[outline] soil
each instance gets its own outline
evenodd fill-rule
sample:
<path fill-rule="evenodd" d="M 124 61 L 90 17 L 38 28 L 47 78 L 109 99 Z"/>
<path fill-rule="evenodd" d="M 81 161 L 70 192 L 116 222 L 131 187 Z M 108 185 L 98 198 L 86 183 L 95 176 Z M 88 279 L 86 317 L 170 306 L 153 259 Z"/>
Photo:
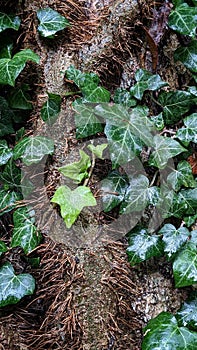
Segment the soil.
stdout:
<path fill-rule="evenodd" d="M 174 89 L 187 84 L 191 75 L 180 65 L 174 65 L 173 52 L 179 43 L 176 34 L 169 34 L 166 23 L 170 7 L 169 1 L 160 2 L 139 0 L 103 0 L 33 1 L 26 0 L 17 2 L 22 22 L 20 38 L 18 44 L 20 48 L 30 48 L 41 56 L 40 66 L 28 64 L 21 79 L 28 80 L 34 91 L 35 100 L 30 122 L 27 126 L 27 133 L 52 137 L 55 143 L 55 153 L 36 168 L 23 169 L 25 174 L 36 181 L 36 192 L 26 199 L 33 204 L 37 215 L 37 224 L 43 235 L 43 243 L 29 256 L 40 257 L 40 265 L 36 268 L 30 267 L 22 254 L 18 254 L 17 249 L 13 249 L 12 262 L 19 271 L 25 270 L 35 277 L 37 285 L 35 295 L 26 298 L 14 307 L 7 307 L 0 311 L 1 349 L 7 350 L 46 349 L 87 350 L 140 350 L 141 346 L 143 328 L 151 318 L 163 311 L 176 312 L 182 301 L 187 299 L 189 288 L 179 289 L 174 288 L 171 265 L 164 260 L 152 260 L 135 267 L 130 267 L 126 254 L 127 241 L 124 237 L 127 225 L 123 222 L 119 222 L 120 231 L 116 230 L 117 226 L 116 221 L 109 224 L 98 215 L 99 208 L 84 211 L 72 230 L 67 229 L 57 210 L 49 202 L 56 188 L 65 181 L 58 172 L 58 167 L 78 159 L 79 149 L 84 148 L 87 142 L 77 141 L 75 137 L 75 127 L 73 119 L 73 111 L 71 105 L 73 98 L 66 98 L 65 93 L 76 88 L 65 80 L 65 70 L 73 63 L 77 69 L 97 72 L 103 85 L 113 93 L 114 89 L 120 86 L 126 88 L 130 87 L 134 81 L 134 74 L 137 68 L 145 68 L 159 73 L 169 84 L 169 88 Z M 54 40 L 41 38 L 36 30 L 36 10 L 49 6 L 58 11 L 70 21 L 71 27 L 57 34 Z M 62 108 L 57 122 L 50 128 L 40 119 L 40 110 L 48 92 L 59 94 L 62 98 Z M 159 25 L 159 35 L 157 39 L 157 49 L 151 47 L 146 31 Z M 109 164 L 101 163 L 99 177 L 96 173 L 93 185 L 102 178 L 102 168 Z M 94 142 L 102 143 L 104 135 L 98 135 Z"/>

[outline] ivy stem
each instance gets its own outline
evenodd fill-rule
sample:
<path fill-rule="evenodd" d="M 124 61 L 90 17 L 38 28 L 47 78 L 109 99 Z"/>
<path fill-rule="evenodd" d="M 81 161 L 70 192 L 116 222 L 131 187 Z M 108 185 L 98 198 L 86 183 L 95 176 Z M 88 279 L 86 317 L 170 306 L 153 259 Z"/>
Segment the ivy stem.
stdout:
<path fill-rule="evenodd" d="M 63 96 L 67 97 L 79 94 L 81 94 L 81 91 L 70 91 L 62 93 L 62 97 Z"/>
<path fill-rule="evenodd" d="M 158 170 L 157 170 L 154 175 L 152 180 L 149 186 L 150 187 L 153 185 L 158 174 Z"/>
<path fill-rule="evenodd" d="M 83 184 L 85 186 L 87 186 L 90 179 L 92 175 L 95 165 L 96 157 L 94 153 L 92 153 L 92 161 L 90 169 L 88 174 L 88 178 L 86 178 Z"/>

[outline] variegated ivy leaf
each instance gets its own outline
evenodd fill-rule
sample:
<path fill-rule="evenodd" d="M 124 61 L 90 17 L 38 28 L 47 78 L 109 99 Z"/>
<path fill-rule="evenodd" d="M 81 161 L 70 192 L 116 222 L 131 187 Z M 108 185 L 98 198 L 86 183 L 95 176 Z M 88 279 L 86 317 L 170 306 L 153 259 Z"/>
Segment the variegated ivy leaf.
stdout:
<path fill-rule="evenodd" d="M 22 247 L 25 253 L 27 254 L 37 247 L 41 240 L 41 235 L 39 231 L 35 225 L 35 214 L 34 210 L 31 209 L 26 207 L 21 207 L 23 208 L 19 208 L 14 212 L 13 216 L 14 226 L 12 237 L 11 244 L 12 247 L 16 247 L 18 246 Z"/>
<path fill-rule="evenodd" d="M 164 250 L 167 254 L 169 258 L 181 248 L 185 242 L 189 239 L 190 233 L 188 229 L 184 227 L 180 227 L 179 229 L 175 229 L 177 228 L 171 224 L 165 224 L 159 232 L 159 234 L 163 235 L 162 239 L 164 243 Z"/>
<path fill-rule="evenodd" d="M 149 161 L 149 164 L 158 168 L 161 169 L 165 168 L 165 167 L 168 162 L 168 160 L 177 155 L 185 151 L 186 151 L 186 149 L 182 147 L 180 143 L 170 138 L 161 136 L 159 135 L 155 135 L 153 141 L 153 146 L 155 149 L 152 154 Z"/>
<path fill-rule="evenodd" d="M 176 314 L 176 318 L 178 319 L 179 324 L 183 325 L 181 326 L 186 326 L 192 329 L 197 331 L 197 296 L 196 292 L 193 292 L 189 298 L 184 302 L 180 309 Z"/>
<path fill-rule="evenodd" d="M 184 119 L 183 121 L 185 126 L 184 128 L 181 128 L 177 131 L 176 136 L 183 144 L 187 146 L 190 143 L 188 142 L 192 142 L 197 143 L 197 113 L 194 113 Z"/>
<path fill-rule="evenodd" d="M 41 117 L 44 122 L 51 126 L 56 120 L 60 112 L 61 108 L 61 99 L 60 95 L 55 94 L 51 93 L 48 93 L 48 97 L 47 101 L 43 104 L 41 111 Z"/>
<path fill-rule="evenodd" d="M 13 153 L 12 149 L 9 148 L 7 144 L 6 140 L 0 140 L 0 166 L 6 164 L 11 157 L 12 157 Z"/>
<path fill-rule="evenodd" d="M 19 17 L 18 16 L 10 15 L 4 13 L 0 13 L 0 32 L 1 32 L 7 29 L 11 29 L 18 30 L 20 26 L 21 21 Z"/>
<path fill-rule="evenodd" d="M 54 34 L 55 34 L 59 31 L 64 29 L 68 26 L 70 26 L 69 22 L 65 17 L 61 15 L 56 11 L 49 7 L 47 8 L 41 9 L 37 11 L 37 17 L 39 21 L 38 32 L 42 35 L 40 36 L 46 37 L 53 38 Z"/>
<path fill-rule="evenodd" d="M 96 117 L 94 109 L 91 105 L 84 103 L 79 103 L 75 102 L 74 105 L 74 110 L 76 111 L 75 115 L 76 135 L 78 139 L 87 137 L 103 131 L 103 126 L 98 118 Z"/>
<path fill-rule="evenodd" d="M 160 237 L 157 235 L 150 235 L 145 229 L 141 229 L 135 228 L 135 229 L 131 231 L 128 235 L 129 235 L 129 246 L 126 251 L 128 258 L 129 261 L 132 266 L 149 259 L 154 256 L 154 257 L 158 257 L 162 255 L 163 253 L 163 244 Z"/>
<path fill-rule="evenodd" d="M 7 305 L 14 304 L 21 300 L 24 296 L 33 294 L 33 293 L 35 289 L 35 281 L 33 277 L 29 274 L 28 273 L 24 273 L 16 275 L 13 266 L 8 262 L 7 261 L 0 269 L 0 307 L 3 307 Z"/>
<path fill-rule="evenodd" d="M 179 350 L 194 350 L 197 346 L 197 333 L 192 331 L 185 327 L 179 327 L 177 320 L 174 315 L 167 312 L 162 312 L 156 317 L 150 320 L 147 325 L 144 329 L 144 338 L 142 344 L 142 350 L 170 350 L 174 349 Z"/>
<path fill-rule="evenodd" d="M 197 48 L 197 41 L 195 40 L 193 40 L 186 46 L 185 47 L 181 46 L 175 51 L 174 56 L 175 61 L 181 61 L 186 67 L 192 71 L 192 72 L 197 73 L 197 54 L 196 56 Z"/>
<path fill-rule="evenodd" d="M 128 186 L 128 181 L 127 177 L 122 175 L 118 172 L 116 171 L 112 171 L 107 177 L 102 180 L 101 184 L 103 211 L 108 212 L 121 203 L 124 199 L 125 194 Z"/>
<path fill-rule="evenodd" d="M 18 193 L 13 191 L 9 191 L 1 189 L 0 192 L 0 216 L 7 212 L 12 211 L 10 210 L 14 209 L 17 204 L 17 200 L 18 202 L 21 198 L 21 197 Z"/>
<path fill-rule="evenodd" d="M 178 6 L 173 10 L 171 12 L 169 16 L 168 23 L 169 27 L 174 30 L 180 33 L 180 34 L 187 35 L 193 37 L 195 37 L 197 24 L 197 8 L 195 7 L 190 7 L 187 3 L 183 3 Z"/>
<path fill-rule="evenodd" d="M 192 285 L 197 283 L 197 249 L 196 242 L 189 242 L 184 245 L 184 247 L 177 254 L 174 260 L 173 265 L 173 273 L 175 281 L 175 287 L 178 288 Z"/>
<path fill-rule="evenodd" d="M 5 190 L 8 189 L 16 189 L 20 188 L 21 182 L 21 169 L 18 167 L 16 165 L 12 158 L 11 158 L 6 165 L 3 171 L 0 175 L 0 181 L 3 185 Z"/>
<path fill-rule="evenodd" d="M 146 90 L 155 91 L 159 89 L 164 86 L 168 85 L 168 83 L 164 82 L 158 74 L 153 75 L 153 74 L 146 70 L 142 69 L 138 69 L 135 74 L 135 78 L 137 82 L 130 90 L 131 95 L 140 100 L 142 99 L 143 95 Z"/>
<path fill-rule="evenodd" d="M 36 137 L 27 137 L 22 140 L 18 142 L 14 149 L 14 159 L 16 159 L 21 158 L 25 165 L 29 165 L 37 163 L 46 155 L 52 154 L 54 150 L 54 141 L 46 137 L 38 136 L 34 136 Z"/>
<path fill-rule="evenodd" d="M 187 161 L 182 161 L 178 163 L 177 168 L 178 169 L 173 169 L 173 171 L 169 174 L 167 178 L 167 182 L 170 188 L 171 187 L 176 191 L 178 191 L 182 186 L 187 187 L 197 187 L 197 183 L 194 179 L 194 177 L 192 173 L 192 169 L 190 165 Z"/>
<path fill-rule="evenodd" d="M 0 84 L 15 86 L 15 81 L 18 76 L 23 69 L 24 69 L 26 62 L 30 60 L 31 61 L 38 63 L 40 59 L 39 56 L 29 49 L 24 49 L 19 52 L 12 57 L 14 58 L 1 58 L 0 61 Z"/>

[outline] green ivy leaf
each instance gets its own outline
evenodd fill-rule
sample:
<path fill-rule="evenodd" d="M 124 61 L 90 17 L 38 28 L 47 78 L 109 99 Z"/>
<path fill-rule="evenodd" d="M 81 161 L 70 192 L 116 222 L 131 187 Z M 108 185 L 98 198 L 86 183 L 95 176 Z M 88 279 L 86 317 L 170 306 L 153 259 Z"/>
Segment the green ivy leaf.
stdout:
<path fill-rule="evenodd" d="M 184 190 L 186 189 L 184 189 L 179 192 L 178 195 L 174 196 L 173 206 L 172 213 L 175 217 L 180 218 L 182 218 L 183 215 L 195 215 L 197 207 L 197 188 L 193 189 Z"/>
<path fill-rule="evenodd" d="M 56 191 L 51 201 L 52 203 L 56 203 L 60 205 L 61 211 L 61 215 L 63 218 L 67 228 L 71 227 L 78 217 L 83 208 L 87 206 L 94 206 L 96 205 L 96 201 L 93 195 L 88 187 L 84 186 L 80 186 L 76 188 L 76 189 L 72 191 L 68 186 L 60 186 Z"/>
<path fill-rule="evenodd" d="M 148 90 L 155 91 L 159 89 L 164 86 L 168 85 L 168 83 L 162 81 L 161 77 L 158 75 L 151 75 L 153 74 L 148 71 L 143 69 L 138 69 L 135 74 L 135 78 L 137 82 L 130 90 L 131 95 L 132 95 L 137 99 L 141 100 L 145 91 Z"/>
<path fill-rule="evenodd" d="M 49 7 L 47 8 L 38 10 L 37 13 L 37 17 L 40 23 L 38 27 L 38 32 L 39 32 L 41 36 L 46 37 L 53 38 L 55 34 L 59 31 L 64 29 L 68 26 L 70 26 L 69 22 L 65 17 L 61 15 L 56 11 Z"/>
<path fill-rule="evenodd" d="M 145 229 L 142 229 L 136 232 L 135 228 L 133 232 L 133 229 L 129 235 L 129 246 L 126 251 L 128 258 L 129 261 L 132 266 L 149 259 L 152 257 L 158 257 L 162 255 L 163 253 L 163 245 L 161 240 L 159 236 L 155 235 L 149 235 Z"/>
<path fill-rule="evenodd" d="M 128 179 L 124 176 L 120 175 L 120 173 L 116 171 L 113 171 L 105 178 L 101 181 L 101 186 L 102 200 L 103 208 L 104 212 L 108 212 L 118 205 L 123 201 L 126 190 L 128 186 Z"/>
<path fill-rule="evenodd" d="M 15 160 L 19 158 L 21 158 L 25 165 L 29 165 L 37 163 L 46 155 L 52 154 L 54 150 L 54 144 L 53 140 L 46 137 L 38 136 L 34 136 L 36 137 L 27 137 L 22 140 L 18 142 L 14 149 L 14 158 Z"/>
<path fill-rule="evenodd" d="M 166 91 L 161 92 L 159 96 L 158 101 L 163 107 L 163 115 L 165 123 L 166 124 L 172 124 L 178 122 L 186 112 L 188 112 L 191 107 L 191 106 L 196 104 L 195 97 L 193 96 L 189 93 L 185 91 L 184 91 L 176 90 L 178 91 L 164 92 Z"/>
<path fill-rule="evenodd" d="M 1 166 L 7 163 L 10 158 L 12 157 L 13 153 L 12 149 L 9 148 L 7 144 L 6 140 L 0 140 L 0 166 Z"/>
<path fill-rule="evenodd" d="M 44 122 L 51 126 L 56 120 L 60 112 L 61 108 L 61 98 L 59 95 L 51 93 L 48 93 L 48 99 L 43 105 L 41 109 L 41 117 Z"/>
<path fill-rule="evenodd" d="M 165 126 L 163 117 L 163 113 L 160 113 L 160 114 L 156 116 L 152 116 L 150 119 L 153 123 L 156 129 L 160 131 L 163 130 L 164 126 Z"/>
<path fill-rule="evenodd" d="M 17 201 L 21 199 L 21 197 L 18 193 L 13 191 L 9 191 L 3 190 L 1 188 L 0 193 L 0 216 L 7 212 L 8 212 L 15 208 Z"/>
<path fill-rule="evenodd" d="M 11 29 L 18 30 L 20 26 L 21 21 L 19 17 L 18 16 L 8 15 L 4 13 L 0 13 L 0 32 L 1 32 L 7 29 Z"/>
<path fill-rule="evenodd" d="M 109 144 L 111 154 L 111 158 L 113 163 L 114 168 L 119 165 L 124 164 L 135 158 L 136 155 L 139 155 L 143 147 L 144 143 L 148 145 L 152 144 L 153 137 L 151 133 L 153 126 L 151 122 L 147 117 L 148 113 L 148 108 L 139 107 L 133 108 L 132 111 L 128 111 L 123 105 L 113 105 L 105 104 L 103 105 L 99 105 L 95 107 L 96 114 L 106 119 L 105 133 L 107 137 Z"/>
<path fill-rule="evenodd" d="M 153 141 L 153 146 L 155 149 L 152 154 L 149 161 L 149 164 L 158 168 L 161 169 L 165 168 L 165 167 L 168 162 L 168 160 L 177 155 L 187 150 L 181 146 L 180 143 L 170 138 L 161 136 L 159 135 L 155 135 Z"/>
<path fill-rule="evenodd" d="M 197 331 L 197 300 L 196 293 L 193 294 L 189 299 L 184 302 L 180 309 L 176 314 L 176 318 L 177 318 L 179 324 L 183 326 L 186 326 L 192 329 Z"/>
<path fill-rule="evenodd" d="M 81 89 L 87 86 L 94 84 L 98 86 L 98 85 L 100 81 L 98 75 L 92 72 L 88 73 L 81 72 L 81 71 L 77 69 L 72 65 L 67 69 L 66 74 L 67 79 L 72 81 Z"/>
<path fill-rule="evenodd" d="M 12 110 L 9 107 L 7 102 L 4 98 L 0 96 L 0 137 L 2 137 L 9 134 L 14 133 L 14 131 L 12 123 L 12 119 L 14 118 L 14 114 Z"/>
<path fill-rule="evenodd" d="M 0 257 L 5 251 L 6 253 L 8 249 L 7 248 L 6 244 L 2 241 L 0 239 Z"/>
<path fill-rule="evenodd" d="M 149 190 L 149 181 L 147 177 L 143 175 L 138 175 L 138 176 L 131 178 L 130 182 L 125 194 L 124 200 L 121 205 L 120 210 L 120 214 L 127 213 L 143 211 L 145 209 L 148 204 L 149 200 L 148 194 Z"/>
<path fill-rule="evenodd" d="M 190 165 L 187 161 L 182 161 L 178 163 L 177 170 L 175 169 L 168 175 L 167 180 L 169 187 L 172 187 L 173 190 L 178 191 L 182 186 L 189 187 L 197 187 L 197 185 L 196 181 L 195 181 L 192 173 L 192 169 Z"/>
<path fill-rule="evenodd" d="M 29 49 L 25 49 L 14 55 L 12 59 L 10 58 L 4 58 L 0 59 L 0 84 L 15 86 L 15 81 L 18 76 L 23 69 L 24 69 L 26 62 L 30 60 L 34 62 L 39 63 L 40 58 L 39 57 L 39 56 Z"/>
<path fill-rule="evenodd" d="M 12 247 L 16 247 L 18 246 L 22 247 L 25 253 L 27 254 L 29 253 L 38 246 L 41 240 L 41 235 L 39 231 L 35 225 L 35 214 L 34 210 L 31 209 L 26 207 L 21 207 L 23 208 L 19 208 L 14 212 L 13 217 L 14 227 L 12 236 L 11 245 Z"/>
<path fill-rule="evenodd" d="M 16 189 L 20 188 L 21 180 L 21 172 L 20 168 L 17 167 L 12 158 L 11 158 L 6 165 L 3 171 L 0 175 L 0 182 L 3 183 L 5 191 L 7 189 Z"/>
<path fill-rule="evenodd" d="M 195 215 L 191 216 L 187 216 L 183 218 L 183 220 L 186 226 L 189 227 L 196 222 L 197 218 L 197 212 Z"/>
<path fill-rule="evenodd" d="M 89 144 L 87 147 L 96 157 L 100 159 L 104 159 L 103 156 L 103 152 L 108 146 L 108 144 L 106 143 L 104 144 L 100 144 L 96 146 L 92 145 L 94 144 Z"/>
<path fill-rule="evenodd" d="M 156 317 L 150 320 L 144 330 L 145 335 L 142 344 L 142 350 L 169 350 L 173 349 L 180 350 L 194 350 L 197 345 L 197 333 L 189 330 L 185 327 L 179 327 L 175 316 L 167 312 L 162 312 Z"/>
<path fill-rule="evenodd" d="M 195 40 L 191 41 L 186 47 L 180 47 L 175 51 L 174 56 L 175 62 L 177 61 L 181 61 L 185 66 L 193 72 L 197 73 L 197 59 L 196 55 L 197 49 L 197 41 Z"/>
<path fill-rule="evenodd" d="M 75 111 L 76 111 L 75 115 L 76 135 L 78 139 L 87 137 L 103 131 L 103 127 L 101 123 L 95 114 L 94 108 L 90 106 L 87 104 L 75 103 L 74 106 Z"/>
<path fill-rule="evenodd" d="M 181 4 L 173 10 L 171 12 L 168 19 L 168 26 L 172 29 L 178 32 L 183 35 L 187 35 L 193 37 L 195 37 L 197 24 L 197 8 L 188 6 L 188 4 L 184 3 L 182 4 Z"/>
<path fill-rule="evenodd" d="M 25 296 L 28 295 L 32 295 L 35 289 L 35 281 L 33 277 L 29 274 L 26 273 L 17 275 L 15 274 L 14 269 L 11 264 L 7 262 L 0 269 L 0 307 L 7 306 L 5 305 L 15 304 L 19 301 Z"/>
<path fill-rule="evenodd" d="M 188 243 L 184 245 L 180 252 L 177 253 L 177 255 L 174 260 L 173 265 L 173 273 L 175 281 L 175 287 L 178 288 L 192 285 L 193 284 L 197 283 L 197 250 L 196 246 L 197 245 L 192 242 L 188 242 Z"/>
<path fill-rule="evenodd" d="M 114 95 L 113 99 L 116 104 L 121 104 L 125 106 L 126 108 L 135 107 L 137 103 L 136 99 L 132 98 L 132 96 L 130 92 L 126 90 L 121 88 L 117 88 L 114 93 Z"/>
<path fill-rule="evenodd" d="M 162 239 L 164 243 L 164 252 L 166 252 L 169 258 L 180 249 L 187 240 L 188 240 L 190 233 L 188 229 L 184 227 L 179 227 L 181 228 L 177 229 L 171 224 L 165 224 L 159 232 L 159 234 L 163 235 Z"/>
<path fill-rule="evenodd" d="M 176 136 L 183 144 L 187 146 L 190 142 L 192 142 L 197 143 L 197 113 L 194 113 L 184 119 L 183 121 L 184 121 L 185 128 L 182 128 L 177 131 Z"/>
<path fill-rule="evenodd" d="M 97 103 L 106 102 L 106 103 L 110 101 L 110 92 L 103 87 L 99 86 L 96 85 L 98 84 L 92 83 L 81 88 L 81 91 L 84 97 L 84 102 L 93 103 Z"/>
<path fill-rule="evenodd" d="M 91 162 L 90 158 L 83 150 L 79 150 L 80 156 L 80 160 L 77 162 L 72 163 L 61 167 L 58 169 L 64 176 L 70 178 L 77 183 L 80 183 L 83 179 L 88 177 L 88 173 L 87 171 L 90 166 L 91 166 Z"/>
<path fill-rule="evenodd" d="M 30 110 L 32 109 L 32 105 L 31 98 L 27 91 L 29 90 L 29 86 L 27 84 L 23 84 L 21 87 L 15 88 L 12 90 L 11 91 L 8 100 L 10 107 L 15 109 Z"/>

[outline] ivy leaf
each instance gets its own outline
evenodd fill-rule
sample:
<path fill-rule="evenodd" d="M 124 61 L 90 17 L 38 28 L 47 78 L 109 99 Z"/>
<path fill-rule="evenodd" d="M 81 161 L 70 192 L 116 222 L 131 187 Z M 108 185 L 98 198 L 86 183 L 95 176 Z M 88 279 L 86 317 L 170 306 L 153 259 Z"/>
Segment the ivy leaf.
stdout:
<path fill-rule="evenodd" d="M 12 157 L 13 153 L 12 149 L 9 148 L 7 144 L 6 140 L 0 140 L 0 166 L 6 164 L 11 157 Z"/>
<path fill-rule="evenodd" d="M 150 320 L 144 330 L 145 335 L 142 344 L 142 350 L 165 350 L 169 349 L 169 350 L 173 349 L 182 350 L 193 350 L 197 345 L 197 336 L 196 332 L 191 331 L 185 327 L 179 327 L 175 316 L 167 312 L 162 312 L 156 317 Z"/>
<path fill-rule="evenodd" d="M 89 144 L 87 147 L 96 157 L 100 159 L 104 159 L 103 156 L 103 151 L 107 148 L 108 144 L 106 143 L 104 144 L 102 144 L 95 146 L 93 144 Z"/>
<path fill-rule="evenodd" d="M 191 41 L 186 47 L 180 47 L 175 51 L 174 56 L 175 62 L 177 61 L 181 61 L 186 67 L 192 71 L 192 72 L 197 73 L 197 54 L 196 56 L 197 48 L 197 41 L 195 40 Z"/>
<path fill-rule="evenodd" d="M 56 11 L 49 7 L 47 8 L 38 10 L 37 13 L 37 17 L 40 23 L 38 27 L 38 32 L 39 32 L 41 36 L 46 37 L 53 38 L 55 33 L 66 28 L 66 27 L 70 25 L 69 21 L 63 16 L 61 15 Z"/>
<path fill-rule="evenodd" d="M 35 225 L 35 212 L 29 208 L 25 207 L 21 207 L 23 208 L 19 208 L 14 212 L 13 217 L 14 227 L 12 236 L 11 245 L 12 247 L 16 247 L 18 246 L 22 247 L 25 253 L 27 254 L 29 253 L 38 246 L 41 240 L 41 235 L 36 226 Z"/>
<path fill-rule="evenodd" d="M 0 239 L 0 257 L 5 251 L 6 253 L 8 249 L 7 248 L 6 244 L 2 241 Z"/>
<path fill-rule="evenodd" d="M 187 35 L 193 37 L 195 37 L 197 24 L 197 8 L 188 6 L 188 4 L 184 3 L 182 4 L 181 4 L 173 10 L 171 12 L 168 19 L 168 26 L 172 29 L 178 32 L 183 35 Z"/>
<path fill-rule="evenodd" d="M 99 86 L 96 85 L 98 84 L 92 83 L 81 88 L 81 91 L 84 97 L 84 102 L 93 103 L 109 102 L 110 100 L 110 92 L 103 87 Z"/>
<path fill-rule="evenodd" d="M 87 206 L 94 206 L 96 205 L 96 201 L 92 193 L 88 187 L 84 186 L 80 186 L 76 188 L 76 189 L 72 191 L 68 186 L 60 186 L 56 191 L 51 201 L 52 203 L 56 203 L 60 205 L 61 211 L 61 215 L 63 218 L 67 228 L 70 228 L 76 220 L 83 208 Z"/>
<path fill-rule="evenodd" d="M 19 158 L 21 158 L 25 165 L 29 165 L 37 163 L 46 155 L 52 154 L 54 150 L 54 141 L 46 137 L 38 136 L 34 136 L 36 137 L 27 137 L 22 140 L 15 146 L 14 151 L 14 158 L 15 160 Z"/>
<path fill-rule="evenodd" d="M 197 283 L 197 250 L 196 246 L 197 245 L 192 242 L 188 242 L 188 243 L 184 245 L 180 252 L 177 253 L 177 255 L 174 260 L 173 265 L 173 273 L 175 281 L 175 287 L 178 288 L 192 285 L 193 284 Z"/>
<path fill-rule="evenodd" d="M 103 131 L 103 127 L 101 123 L 95 114 L 94 108 L 86 104 L 75 103 L 74 106 L 75 111 L 76 111 L 75 115 L 76 135 L 78 139 L 87 137 Z"/>
<path fill-rule="evenodd" d="M 188 240 L 190 233 L 188 229 L 184 227 L 179 227 L 181 228 L 177 229 L 171 224 L 165 224 L 159 232 L 159 234 L 163 235 L 162 239 L 164 243 L 164 250 L 167 254 L 169 258 L 180 249 L 187 240 Z"/>
<path fill-rule="evenodd" d="M 191 216 L 187 216 L 183 218 L 183 220 L 186 226 L 189 227 L 196 222 L 197 218 L 197 212 L 195 215 Z"/>
<path fill-rule="evenodd" d="M 152 186 L 147 189 L 147 195 L 148 203 L 151 205 L 155 206 L 158 202 L 160 199 L 160 188 L 156 186 Z"/>
<path fill-rule="evenodd" d="M 30 60 L 34 62 L 39 63 L 40 58 L 39 57 L 39 56 L 29 49 L 25 49 L 14 55 L 12 59 L 10 58 L 4 58 L 0 59 L 0 84 L 4 84 L 5 85 L 7 84 L 13 86 L 15 85 L 15 81 L 18 76 L 23 69 L 24 69 L 26 62 Z"/>
<path fill-rule="evenodd" d="M 154 125 L 156 129 L 160 131 L 163 130 L 164 126 L 165 126 L 163 117 L 163 113 L 158 114 L 160 115 L 154 116 L 153 116 L 150 118 Z"/>
<path fill-rule="evenodd" d="M 9 134 L 14 133 L 14 131 L 12 123 L 12 119 L 14 118 L 14 114 L 12 110 L 9 107 L 7 102 L 4 98 L 0 96 L 0 137 L 2 137 Z"/>
<path fill-rule="evenodd" d="M 48 93 L 48 99 L 43 105 L 41 109 L 41 117 L 44 122 L 51 126 L 56 120 L 61 109 L 61 98 L 59 95 L 51 93 Z"/>
<path fill-rule="evenodd" d="M 25 296 L 28 295 L 32 295 L 35 289 L 35 281 L 33 277 L 29 274 L 27 273 L 17 275 L 15 274 L 13 266 L 8 262 L 7 261 L 0 269 L 0 307 L 7 306 L 5 305 L 15 304 L 19 301 Z"/>
<path fill-rule="evenodd" d="M 124 105 L 124 106 L 128 108 L 133 107 L 135 107 L 137 103 L 136 99 L 132 98 L 132 94 L 128 91 L 124 89 L 120 88 L 117 88 L 114 93 L 114 95 L 113 99 L 115 103 Z"/>
<path fill-rule="evenodd" d="M 189 187 L 194 187 L 194 189 L 197 185 L 196 181 L 195 181 L 192 173 L 192 169 L 190 165 L 187 161 L 182 161 L 178 163 L 177 170 L 175 169 L 168 175 L 167 180 L 169 187 L 172 187 L 173 190 L 178 191 L 182 186 Z"/>
<path fill-rule="evenodd" d="M 183 215 L 195 215 L 197 207 L 197 188 L 193 189 L 186 190 L 184 189 L 179 192 L 177 196 L 174 196 L 173 206 L 172 213 L 175 217 L 180 218 L 182 218 Z"/>
<path fill-rule="evenodd" d="M 21 199 L 21 197 L 17 192 L 11 191 L 6 191 L 1 189 L 0 192 L 0 216 L 7 212 L 8 212 L 15 208 L 17 201 Z"/>
<path fill-rule="evenodd" d="M 21 172 L 20 168 L 17 167 L 12 158 L 11 158 L 6 165 L 3 171 L 0 175 L 0 182 L 3 183 L 5 191 L 7 189 L 17 189 L 20 187 L 21 181 Z"/>
<path fill-rule="evenodd" d="M 0 13 L 0 32 L 1 32 L 7 29 L 11 29 L 18 30 L 20 26 L 21 21 L 19 17 L 18 16 L 8 15 L 4 13 Z"/>
<path fill-rule="evenodd" d="M 112 159 L 113 168 L 115 168 L 120 165 L 123 165 L 134 159 L 136 155 L 139 155 L 143 148 L 143 144 L 141 140 L 131 132 L 129 124 L 120 126 L 111 125 L 111 123 L 110 122 L 106 122 L 105 131 L 104 129 L 109 145 L 110 153 L 111 161 Z"/>
<path fill-rule="evenodd" d="M 179 140 L 181 140 L 183 144 L 187 146 L 190 142 L 192 142 L 197 143 L 197 113 L 194 113 L 184 119 L 183 121 L 184 121 L 185 128 L 182 128 L 177 131 L 176 136 Z"/>
<path fill-rule="evenodd" d="M 126 177 L 127 176 L 121 176 L 119 172 L 115 171 L 112 171 L 106 178 L 101 181 L 101 186 L 102 200 L 103 208 L 104 212 L 108 212 L 118 205 L 123 201 L 126 190 L 128 186 L 128 181 Z"/>
<path fill-rule="evenodd" d="M 98 86 L 100 80 L 99 79 L 98 75 L 93 72 L 87 73 L 82 72 L 74 67 L 72 64 L 68 69 L 67 68 L 66 75 L 67 79 L 72 81 L 81 89 L 92 84 L 94 84 Z"/>
<path fill-rule="evenodd" d="M 80 183 L 83 179 L 88 177 L 88 173 L 87 171 L 88 169 L 91 165 L 90 157 L 82 150 L 79 150 L 80 156 L 80 160 L 77 162 L 71 163 L 59 168 L 58 170 L 66 177 L 70 178 L 77 183 Z"/>
<path fill-rule="evenodd" d="M 154 256 L 154 257 L 158 257 L 162 255 L 163 253 L 163 245 L 161 240 L 159 236 L 155 235 L 149 235 L 145 229 L 142 229 L 137 232 L 136 232 L 132 230 L 129 237 L 129 246 L 126 251 L 128 258 L 129 262 L 132 266 L 149 259 Z"/>
<path fill-rule="evenodd" d="M 137 82 L 130 90 L 130 93 L 136 98 L 140 100 L 141 100 L 145 91 L 148 90 L 155 91 L 159 89 L 164 86 L 168 85 L 168 83 L 162 81 L 161 77 L 158 75 L 152 75 L 149 71 L 142 69 L 138 69 L 135 74 L 135 78 Z"/>
<path fill-rule="evenodd" d="M 10 93 L 8 101 L 11 108 L 18 109 L 27 110 L 31 110 L 32 108 L 31 98 L 27 91 L 29 90 L 29 86 L 27 84 L 23 84 L 21 87 L 15 88 Z"/>
<path fill-rule="evenodd" d="M 176 314 L 176 317 L 178 321 L 182 326 L 186 326 L 194 330 L 197 330 L 197 300 L 196 293 L 193 294 L 188 300 L 184 302 L 180 309 Z"/>
<path fill-rule="evenodd" d="M 143 175 L 138 175 L 138 176 L 131 178 L 130 182 L 125 194 L 124 200 L 121 205 L 120 212 L 121 214 L 126 213 L 136 212 L 143 211 L 146 207 L 148 204 L 149 199 L 148 196 L 149 181 L 147 177 Z"/>
<path fill-rule="evenodd" d="M 180 143 L 170 138 L 161 136 L 159 135 L 155 135 L 153 141 L 153 145 L 155 149 L 152 154 L 149 161 L 149 164 L 158 168 L 161 169 L 165 168 L 166 165 L 169 159 L 187 150 L 181 146 Z"/>
<path fill-rule="evenodd" d="M 164 92 L 166 91 L 161 92 L 159 96 L 158 101 L 163 107 L 163 114 L 164 120 L 167 125 L 175 123 L 179 121 L 185 113 L 189 111 L 190 107 L 196 103 L 195 101 L 195 97 L 193 96 L 189 93 L 185 91 L 184 91 L 176 90 L 178 91 Z"/>

